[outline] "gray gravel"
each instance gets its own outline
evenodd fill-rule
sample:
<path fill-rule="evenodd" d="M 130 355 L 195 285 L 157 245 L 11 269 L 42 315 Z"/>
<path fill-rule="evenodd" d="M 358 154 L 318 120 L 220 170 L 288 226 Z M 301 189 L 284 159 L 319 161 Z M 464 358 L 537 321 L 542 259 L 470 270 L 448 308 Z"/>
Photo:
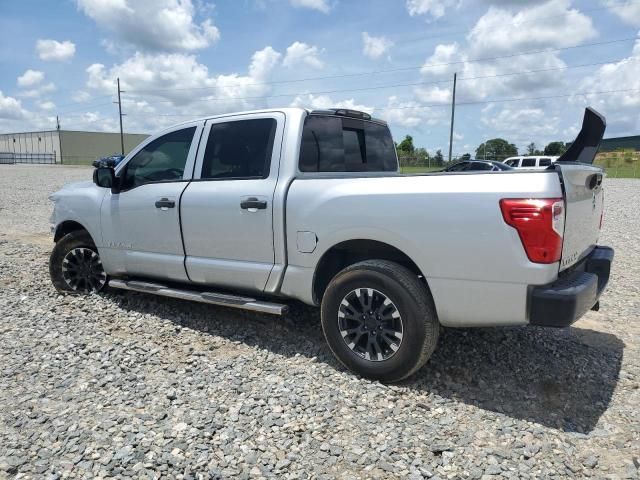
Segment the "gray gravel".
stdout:
<path fill-rule="evenodd" d="M 90 168 L 0 166 L 0 478 L 259 478 L 556 478 L 560 477 L 639 478 L 640 438 L 640 180 L 607 180 L 607 208 L 602 242 L 616 247 L 615 269 L 600 312 L 591 312 L 571 329 L 555 330 L 536 328 L 467 329 L 445 331 L 435 355 L 417 376 L 402 385 L 388 386 L 360 379 L 340 367 L 324 344 L 316 311 L 296 304 L 285 319 L 137 294 L 114 292 L 87 297 L 59 296 L 49 283 L 47 262 L 52 243 L 47 233 L 50 208 L 46 195 L 65 182 L 90 177 Z"/>

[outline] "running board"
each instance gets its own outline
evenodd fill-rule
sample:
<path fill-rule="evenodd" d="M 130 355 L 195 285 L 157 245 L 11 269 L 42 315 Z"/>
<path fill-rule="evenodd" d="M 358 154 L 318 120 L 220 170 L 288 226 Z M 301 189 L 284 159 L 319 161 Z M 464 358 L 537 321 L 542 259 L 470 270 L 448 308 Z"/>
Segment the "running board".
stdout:
<path fill-rule="evenodd" d="M 112 279 L 108 285 L 114 288 L 134 291 L 174 298 L 187 300 L 254 311 L 271 314 L 280 315 L 285 314 L 288 308 L 287 305 L 262 301 L 247 297 L 219 293 L 211 292 L 201 292 L 190 290 L 186 290 L 168 287 L 164 285 L 141 281 Z"/>

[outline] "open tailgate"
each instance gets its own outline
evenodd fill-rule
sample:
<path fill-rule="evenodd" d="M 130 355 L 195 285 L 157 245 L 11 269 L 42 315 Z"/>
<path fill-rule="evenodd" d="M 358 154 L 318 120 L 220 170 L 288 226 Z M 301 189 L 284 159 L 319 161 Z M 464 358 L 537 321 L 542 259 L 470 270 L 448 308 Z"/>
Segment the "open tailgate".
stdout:
<path fill-rule="evenodd" d="M 565 223 L 562 256 L 560 263 L 560 271 L 564 270 L 578 262 L 592 251 L 597 242 L 600 230 L 604 200 L 603 182 L 604 174 L 602 169 L 592 165 L 606 127 L 605 119 L 594 110 L 587 108 L 585 112 L 582 128 L 576 139 L 567 151 L 555 163 L 555 169 L 559 170 L 563 185 L 566 205 Z"/>

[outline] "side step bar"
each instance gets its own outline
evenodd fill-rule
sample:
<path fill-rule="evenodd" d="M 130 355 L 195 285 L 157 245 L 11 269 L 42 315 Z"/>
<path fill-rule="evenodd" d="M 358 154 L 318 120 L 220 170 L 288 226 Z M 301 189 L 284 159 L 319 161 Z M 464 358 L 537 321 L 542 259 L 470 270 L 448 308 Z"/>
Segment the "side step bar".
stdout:
<path fill-rule="evenodd" d="M 287 305 L 257 300 L 253 298 L 219 293 L 211 292 L 201 292 L 168 287 L 164 285 L 147 282 L 130 280 L 128 281 L 116 279 L 111 279 L 108 284 L 110 287 L 146 293 L 168 297 L 193 301 L 248 310 L 261 312 L 270 314 L 281 315 L 285 314 L 288 308 Z"/>

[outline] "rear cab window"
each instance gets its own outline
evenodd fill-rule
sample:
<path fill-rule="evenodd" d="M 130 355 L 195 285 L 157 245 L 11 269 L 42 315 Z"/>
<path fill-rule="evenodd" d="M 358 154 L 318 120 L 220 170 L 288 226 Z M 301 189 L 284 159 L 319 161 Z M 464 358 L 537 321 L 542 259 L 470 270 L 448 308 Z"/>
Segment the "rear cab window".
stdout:
<path fill-rule="evenodd" d="M 304 172 L 383 172 L 398 171 L 398 166 L 395 148 L 389 129 L 385 124 L 367 120 L 330 115 L 309 114 L 306 118 L 303 129 L 299 161 L 299 171 Z"/>

